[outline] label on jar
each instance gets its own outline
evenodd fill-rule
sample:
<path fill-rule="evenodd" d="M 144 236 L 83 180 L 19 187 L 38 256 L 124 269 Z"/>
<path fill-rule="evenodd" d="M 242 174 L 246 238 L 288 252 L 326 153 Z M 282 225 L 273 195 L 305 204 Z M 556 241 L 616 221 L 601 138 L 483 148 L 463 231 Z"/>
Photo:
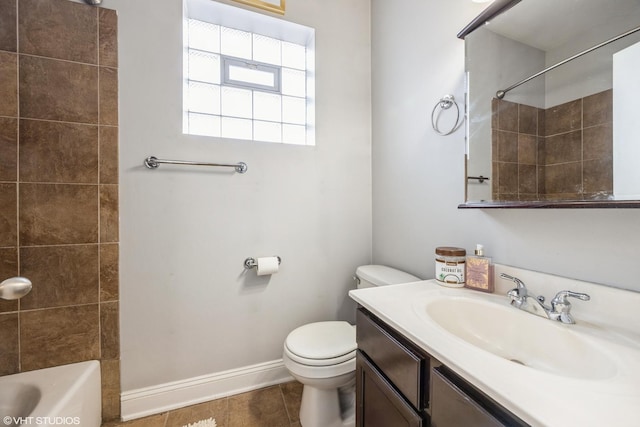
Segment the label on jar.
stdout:
<path fill-rule="evenodd" d="M 448 284 L 455 284 L 464 285 L 465 280 L 464 276 L 465 272 L 465 261 L 447 262 L 439 260 L 436 260 L 435 265 L 435 272 L 436 280 Z"/>

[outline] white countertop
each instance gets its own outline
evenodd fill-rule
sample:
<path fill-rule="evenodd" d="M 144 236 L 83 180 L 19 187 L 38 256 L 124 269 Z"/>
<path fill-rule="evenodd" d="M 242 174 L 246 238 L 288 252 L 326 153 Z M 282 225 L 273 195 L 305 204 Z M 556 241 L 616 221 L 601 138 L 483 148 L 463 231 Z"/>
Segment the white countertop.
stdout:
<path fill-rule="evenodd" d="M 640 425 L 640 343 L 634 335 L 610 331 L 592 318 L 587 321 L 576 317 L 578 323 L 574 325 L 561 325 L 583 335 L 616 365 L 614 372 L 603 379 L 586 379 L 554 374 L 514 363 L 475 346 L 448 332 L 422 312 L 429 299 L 456 296 L 476 298 L 510 307 L 508 298 L 503 293 L 487 294 L 462 288 L 456 289 L 442 287 L 434 279 L 412 283 L 354 290 L 349 292 L 349 296 L 434 357 L 480 389 L 489 396 L 532 426 L 585 427 L 636 427 Z M 552 322 L 547 319 L 522 312 L 542 322 Z"/>

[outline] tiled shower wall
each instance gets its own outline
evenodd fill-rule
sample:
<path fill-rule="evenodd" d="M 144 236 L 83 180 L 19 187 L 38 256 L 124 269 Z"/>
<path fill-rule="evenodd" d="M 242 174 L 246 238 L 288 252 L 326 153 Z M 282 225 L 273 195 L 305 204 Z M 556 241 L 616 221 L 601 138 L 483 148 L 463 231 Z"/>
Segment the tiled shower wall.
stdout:
<path fill-rule="evenodd" d="M 584 199 L 609 198 L 613 192 L 613 162 L 612 89 L 543 110 L 522 104 L 494 99 L 492 104 L 493 154 L 493 199 L 498 200 L 521 200 Z"/>
<path fill-rule="evenodd" d="M 93 359 L 101 360 L 104 419 L 119 418 L 119 376 L 118 191 L 117 18 L 114 11 L 62 0 L 0 0 L 0 280 L 19 275 L 32 279 L 33 291 L 19 301 L 0 301 L 0 375 L 9 374 Z"/>

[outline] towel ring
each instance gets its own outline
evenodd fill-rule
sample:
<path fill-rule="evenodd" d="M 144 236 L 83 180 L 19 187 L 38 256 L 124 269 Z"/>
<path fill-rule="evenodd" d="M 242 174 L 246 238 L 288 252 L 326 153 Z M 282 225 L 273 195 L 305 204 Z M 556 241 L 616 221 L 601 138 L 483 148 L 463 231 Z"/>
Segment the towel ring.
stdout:
<path fill-rule="evenodd" d="M 460 126 L 461 122 L 460 117 L 460 109 L 453 95 L 447 94 L 440 99 L 433 108 L 431 116 L 431 120 L 432 126 L 435 132 L 440 135 L 445 136 L 449 135 L 456 131 Z M 456 120 L 454 125 L 449 131 L 445 132 L 441 131 L 438 127 L 438 120 L 442 111 L 450 108 L 453 106 L 455 106 L 457 114 Z M 440 109 L 437 115 L 438 106 Z"/>

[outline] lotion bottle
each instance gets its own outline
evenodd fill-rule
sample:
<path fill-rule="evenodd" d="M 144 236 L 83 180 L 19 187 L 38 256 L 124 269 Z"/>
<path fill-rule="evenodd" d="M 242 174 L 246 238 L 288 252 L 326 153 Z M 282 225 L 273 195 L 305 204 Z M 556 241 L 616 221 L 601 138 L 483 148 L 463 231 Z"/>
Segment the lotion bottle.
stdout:
<path fill-rule="evenodd" d="M 494 290 L 493 275 L 493 266 L 491 260 L 491 258 L 484 256 L 484 250 L 483 245 L 477 244 L 473 255 L 467 256 L 465 280 L 465 287 L 475 290 L 492 293 Z"/>

